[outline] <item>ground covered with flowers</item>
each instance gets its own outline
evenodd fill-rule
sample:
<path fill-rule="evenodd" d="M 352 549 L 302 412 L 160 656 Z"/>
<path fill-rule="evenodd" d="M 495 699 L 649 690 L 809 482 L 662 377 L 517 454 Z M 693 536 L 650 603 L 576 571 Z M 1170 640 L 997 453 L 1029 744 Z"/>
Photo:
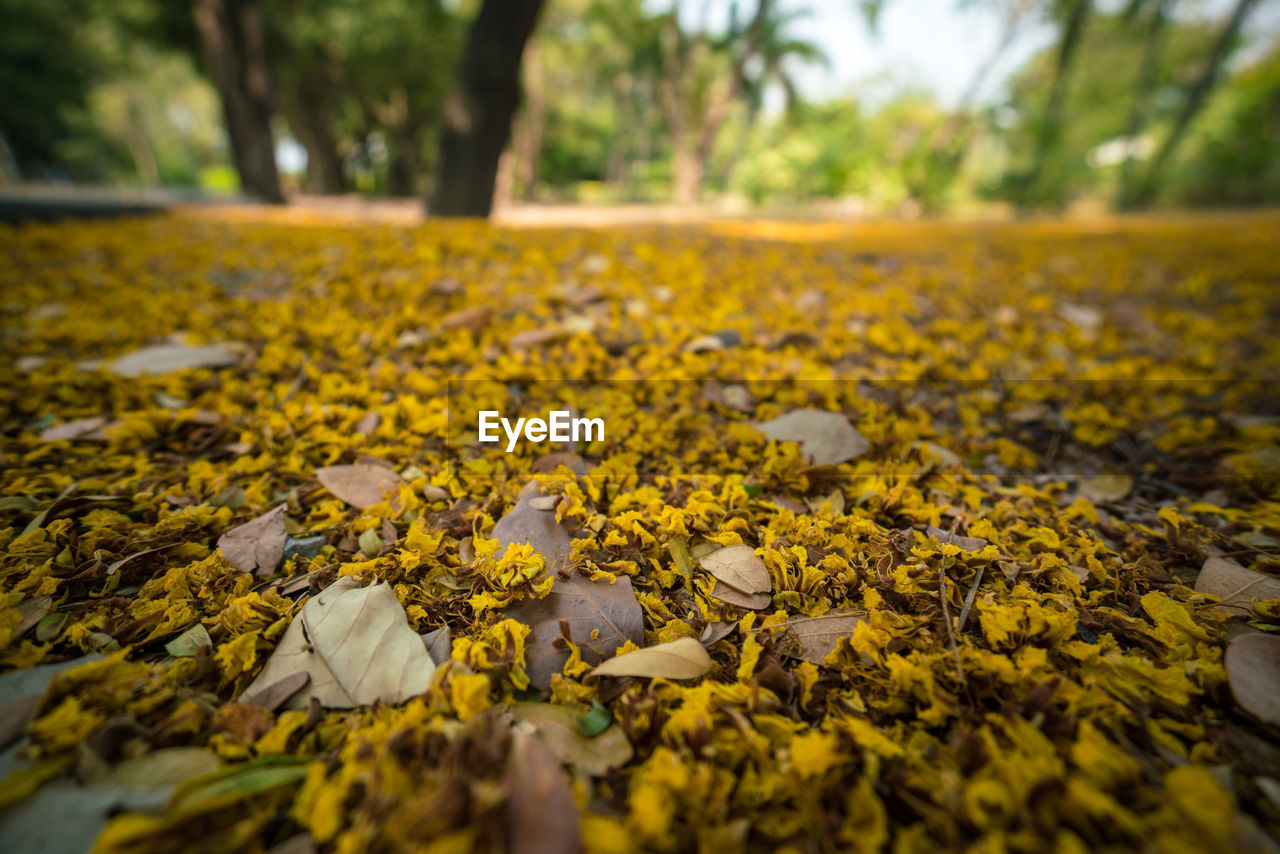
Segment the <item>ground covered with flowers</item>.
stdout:
<path fill-rule="evenodd" d="M 0 839 L 100 851 L 861 851 L 1275 851 L 1280 833 L 1280 375 L 1280 218 L 1264 216 L 1020 225 L 713 224 L 683 229 L 501 230 L 467 222 L 398 227 L 196 215 L 0 229 L 0 742 Z M 600 414 L 609 426 L 602 442 L 475 446 L 465 412 L 520 405 Z"/>

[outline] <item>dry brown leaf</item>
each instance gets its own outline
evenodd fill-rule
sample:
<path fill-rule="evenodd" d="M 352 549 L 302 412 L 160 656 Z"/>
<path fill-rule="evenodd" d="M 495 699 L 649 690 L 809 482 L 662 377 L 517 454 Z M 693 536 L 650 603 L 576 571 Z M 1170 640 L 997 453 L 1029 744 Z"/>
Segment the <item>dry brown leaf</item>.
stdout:
<path fill-rule="evenodd" d="M 1251 610 L 1253 601 L 1280 598 L 1280 579 L 1251 570 L 1231 560 L 1218 557 L 1210 557 L 1204 563 L 1195 584 L 1196 592 L 1216 597 L 1222 601 L 1224 609 Z"/>
<path fill-rule="evenodd" d="M 974 552 L 979 551 L 987 545 L 987 539 L 963 536 L 951 533 L 937 526 L 929 526 L 926 531 L 926 535 L 937 540 L 941 543 L 954 545 L 966 551 Z"/>
<path fill-rule="evenodd" d="M 479 334 L 488 325 L 493 314 L 493 307 L 486 305 L 479 305 L 455 311 L 445 316 L 440 323 L 441 329 L 464 329 Z"/>
<path fill-rule="evenodd" d="M 515 350 L 521 350 L 530 349 L 554 342 L 564 336 L 564 331 L 556 325 L 548 327 L 525 330 L 515 334 L 508 339 L 508 348 Z"/>
<path fill-rule="evenodd" d="M 356 433 L 366 437 L 372 435 L 382 423 L 382 417 L 380 413 L 376 412 L 367 412 L 357 424 L 355 428 Z"/>
<path fill-rule="evenodd" d="M 46 428 L 39 434 L 39 438 L 44 441 L 51 441 L 85 439 L 101 440 L 107 438 L 103 430 L 110 424 L 105 416 L 93 416 L 63 423 Z"/>
<path fill-rule="evenodd" d="M 377 465 L 360 464 L 324 467 L 316 470 L 316 474 L 320 483 L 338 498 L 355 507 L 362 509 L 389 500 L 392 507 L 398 509 L 397 491 L 403 480 L 394 472 Z"/>
<path fill-rule="evenodd" d="M 736 622 L 725 621 L 727 622 L 716 622 L 708 623 L 699 637 L 699 641 L 704 647 L 708 647 L 732 633 L 737 626 Z"/>
<path fill-rule="evenodd" d="M 1229 644 L 1225 657 L 1225 665 L 1229 684 L 1236 701 L 1244 710 L 1257 719 L 1273 726 L 1280 726 L 1280 637 L 1261 633 L 1239 636 Z"/>
<path fill-rule="evenodd" d="M 386 703 L 399 703 L 426 690 L 435 667 L 420 637 L 409 626 L 402 606 L 386 581 L 366 588 L 350 576 L 340 578 L 306 604 L 299 615 L 294 619 L 266 666 L 241 696 L 255 696 L 286 677 L 306 671 L 311 681 L 288 700 L 287 708 L 304 708 L 313 696 L 326 708 L 349 708 L 381 700 Z"/>
<path fill-rule="evenodd" d="M 759 423 L 752 425 L 771 440 L 796 442 L 800 443 L 802 452 L 814 466 L 837 465 L 865 454 L 870 448 L 870 444 L 842 413 L 811 409 L 797 409 L 764 423 Z"/>
<path fill-rule="evenodd" d="M 450 660 L 452 635 L 450 628 L 447 624 L 430 632 L 420 634 L 424 645 L 428 651 L 430 657 L 437 667 L 441 666 L 446 662 Z"/>
<path fill-rule="evenodd" d="M 588 468 L 583 458 L 574 452 L 566 451 L 556 451 L 536 458 L 531 467 L 531 472 L 535 474 L 544 473 L 554 473 L 562 464 L 579 475 L 586 474 Z"/>
<path fill-rule="evenodd" d="M 560 497 L 556 495 L 540 495 L 529 500 L 528 505 L 531 509 L 542 511 L 554 511 L 559 502 Z"/>
<path fill-rule="evenodd" d="M 850 612 L 834 611 L 817 617 L 795 617 L 788 620 L 787 625 L 800 644 L 801 657 L 815 664 L 821 665 L 836 647 L 841 639 L 849 637 L 858 623 L 867 621 L 865 616 Z"/>
<path fill-rule="evenodd" d="M 1080 494 L 1095 504 L 1107 503 L 1119 501 L 1129 494 L 1133 486 L 1133 479 L 1130 475 L 1105 473 L 1089 477 L 1080 482 L 1078 489 Z"/>
<path fill-rule="evenodd" d="M 0 705 L 0 750 L 3 750 L 23 735 L 28 724 L 33 718 L 42 698 L 42 693 L 35 693 L 11 700 Z"/>
<path fill-rule="evenodd" d="M 301 690 L 310 680 L 310 674 L 304 671 L 299 671 L 283 678 L 268 686 L 256 695 L 249 696 L 245 701 L 246 704 L 261 707 L 269 711 L 274 711 Z"/>
<path fill-rule="evenodd" d="M 772 589 L 772 583 L 766 565 L 750 546 L 738 544 L 726 547 L 703 557 L 699 561 L 699 565 L 719 581 L 745 594 L 769 593 Z"/>
<path fill-rule="evenodd" d="M 670 642 L 628 652 L 605 661 L 590 673 L 595 676 L 662 678 L 679 680 L 697 678 L 709 672 L 713 666 L 713 662 L 702 645 L 696 639 L 685 637 Z"/>
<path fill-rule="evenodd" d="M 590 710 L 586 705 L 575 707 L 541 702 L 520 702 L 511 709 L 516 720 L 527 722 L 536 728 L 541 739 L 559 761 L 594 776 L 602 776 L 611 770 L 625 764 L 633 757 L 633 748 L 621 726 L 611 725 L 597 736 L 587 737 L 577 725 L 576 718 L 583 716 Z"/>
<path fill-rule="evenodd" d="M 555 756 L 537 737 L 516 729 L 504 777 L 508 796 L 506 810 L 508 839 L 506 850 L 511 854 L 579 854 L 582 850 L 577 805 L 567 778 Z"/>
<path fill-rule="evenodd" d="M 772 596 L 768 593 L 750 594 L 744 593 L 729 586 L 717 579 L 710 596 L 735 606 L 751 610 L 762 610 L 768 608 L 772 603 Z"/>
<path fill-rule="evenodd" d="M 12 638 L 19 638 L 31 627 L 36 625 L 50 613 L 53 601 L 51 596 L 45 595 L 28 598 L 24 600 L 17 606 L 20 616 L 20 621 L 13 629 Z"/>
<path fill-rule="evenodd" d="M 217 543 L 229 565 L 242 572 L 253 572 L 260 576 L 270 575 L 275 571 L 283 558 L 287 535 L 285 520 L 286 504 L 282 504 L 250 521 L 229 530 L 220 537 Z"/>
<path fill-rule="evenodd" d="M 516 505 L 495 524 L 492 534 L 504 551 L 506 546 L 515 543 L 528 543 L 545 559 L 545 571 L 555 571 L 567 566 L 571 547 L 571 539 L 566 529 L 557 522 L 555 514 L 536 509 L 532 502 L 543 497 L 535 481 L 530 481 L 521 492 Z"/>

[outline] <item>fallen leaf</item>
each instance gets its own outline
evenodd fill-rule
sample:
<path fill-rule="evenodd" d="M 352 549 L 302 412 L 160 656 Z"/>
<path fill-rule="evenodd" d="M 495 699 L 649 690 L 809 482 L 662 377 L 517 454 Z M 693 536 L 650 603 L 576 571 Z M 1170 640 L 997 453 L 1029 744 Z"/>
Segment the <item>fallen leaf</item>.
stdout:
<path fill-rule="evenodd" d="M 430 657 L 437 667 L 441 666 L 451 658 L 451 629 L 447 624 L 437 629 L 420 635 Z"/>
<path fill-rule="evenodd" d="M 965 551 L 974 552 L 979 551 L 987 545 L 987 539 L 957 535 L 936 526 L 929 526 L 926 531 L 926 535 L 937 540 L 941 543 L 955 545 Z"/>
<path fill-rule="evenodd" d="M 562 464 L 578 474 L 583 475 L 587 473 L 587 465 L 581 456 L 573 452 L 567 451 L 555 451 L 536 458 L 531 466 L 531 472 L 535 474 L 544 473 L 554 473 Z"/>
<path fill-rule="evenodd" d="M 685 637 L 666 643 L 633 651 L 616 656 L 604 662 L 592 671 L 592 675 L 618 677 L 622 676 L 675 679 L 692 679 L 702 676 L 712 669 L 713 663 L 703 646 L 696 639 Z"/>
<path fill-rule="evenodd" d="M 542 511 L 554 511 L 559 502 L 559 496 L 553 495 L 540 495 L 529 500 L 528 505 L 531 509 Z"/>
<path fill-rule="evenodd" d="M 1195 592 L 1216 597 L 1222 601 L 1224 609 L 1251 609 L 1253 601 L 1274 599 L 1280 597 L 1280 579 L 1251 570 L 1231 560 L 1218 557 L 1209 557 L 1203 565 L 1195 584 Z"/>
<path fill-rule="evenodd" d="M 0 705 L 0 751 L 7 747 L 24 734 L 27 725 L 32 719 L 39 706 L 42 695 L 38 693 L 28 695 L 11 700 Z"/>
<path fill-rule="evenodd" d="M 1238 704 L 1252 716 L 1269 725 L 1280 726 L 1280 637 L 1261 633 L 1254 633 L 1237 637 L 1228 646 L 1225 658 L 1225 665 L 1230 688 Z"/>
<path fill-rule="evenodd" d="M 530 329 L 519 332 L 509 338 L 507 343 L 509 348 L 515 350 L 521 350 L 532 349 L 555 341 L 565 336 L 564 331 L 555 325 L 550 327 Z"/>
<path fill-rule="evenodd" d="M 288 505 L 282 504 L 250 521 L 229 530 L 220 537 L 217 544 L 229 565 L 242 572 L 252 572 L 260 576 L 271 575 L 282 562 L 287 536 L 285 514 Z"/>
<path fill-rule="evenodd" d="M 379 701 L 397 704 L 426 690 L 435 667 L 419 636 L 410 628 L 399 600 L 386 582 L 362 588 L 354 578 L 347 576 L 339 579 L 307 603 L 292 623 L 260 674 L 241 696 L 254 696 L 285 677 L 306 671 L 311 682 L 288 701 L 288 708 L 304 708 L 313 695 L 326 708 L 349 708 Z"/>
<path fill-rule="evenodd" d="M 46 428 L 38 435 L 42 441 L 51 441 L 85 439 L 104 439 L 108 437 L 101 431 L 108 426 L 109 422 L 107 418 L 102 416 L 94 416 L 67 422 Z"/>
<path fill-rule="evenodd" d="M 50 613 L 53 601 L 51 596 L 45 595 L 28 598 L 24 600 L 17 606 L 20 616 L 20 621 L 13 629 L 12 638 L 21 637 L 27 630 L 41 621 Z"/>
<path fill-rule="evenodd" d="M 220 344 L 204 345 L 199 346 L 166 344 L 146 347 L 130 352 L 107 363 L 107 367 L 115 374 L 126 377 L 136 377 L 148 375 L 158 375 L 188 369 L 211 368 L 223 368 L 238 364 L 242 359 L 242 353 Z"/>
<path fill-rule="evenodd" d="M 601 704 L 598 699 L 593 698 L 591 710 L 582 716 L 575 717 L 575 722 L 580 732 L 586 736 L 594 738 L 606 730 L 612 722 L 608 709 Z"/>
<path fill-rule="evenodd" d="M 208 649 L 212 647 L 212 641 L 203 623 L 198 623 L 165 645 L 165 649 L 173 657 L 194 657 L 200 649 Z"/>
<path fill-rule="evenodd" d="M 789 412 L 770 421 L 752 425 L 771 440 L 800 443 L 802 452 L 814 466 L 837 465 L 865 454 L 870 448 L 870 444 L 842 413 L 811 409 L 800 409 Z"/>
<path fill-rule="evenodd" d="M 699 641 L 704 647 L 708 647 L 718 641 L 726 637 L 734 631 L 738 624 L 731 621 L 708 623 L 699 637 Z"/>
<path fill-rule="evenodd" d="M 763 560 L 756 554 L 754 549 L 746 545 L 731 545 L 703 557 L 699 561 L 699 565 L 719 581 L 745 594 L 757 594 L 771 592 L 772 584 L 768 570 Z"/>
<path fill-rule="evenodd" d="M 752 594 L 744 593 L 729 586 L 717 579 L 715 585 L 710 593 L 712 597 L 739 607 L 752 610 L 762 610 L 769 607 L 772 603 L 772 596 L 767 593 Z"/>
<path fill-rule="evenodd" d="M 516 730 L 504 777 L 505 786 L 508 793 L 506 812 L 508 837 L 506 850 L 511 854 L 577 854 L 582 851 L 577 805 L 572 790 L 559 762 L 538 737 Z"/>
<path fill-rule="evenodd" d="M 366 437 L 372 435 L 382 423 L 382 417 L 380 413 L 374 412 L 368 412 L 360 419 L 355 428 L 356 433 Z"/>
<path fill-rule="evenodd" d="M 866 621 L 865 616 L 843 611 L 833 611 L 818 617 L 794 617 L 787 620 L 787 626 L 800 644 L 801 657 L 815 664 L 821 665 L 836 647 L 841 639 L 850 637 L 857 624 Z"/>
<path fill-rule="evenodd" d="M 516 720 L 527 722 L 536 728 L 541 739 L 559 761 L 594 776 L 603 776 L 611 770 L 626 764 L 633 756 L 632 746 L 621 726 L 609 725 L 594 737 L 583 733 L 577 721 L 588 712 L 587 707 L 535 702 L 519 702 L 512 707 L 512 715 Z"/>
<path fill-rule="evenodd" d="M 381 466 L 365 464 L 324 467 L 316 470 L 316 475 L 321 484 L 337 497 L 350 505 L 362 509 L 390 500 L 391 507 L 398 510 L 399 499 L 395 496 L 403 480 L 394 472 Z"/>
<path fill-rule="evenodd" d="M 1133 488 L 1133 478 L 1123 474 L 1108 474 L 1104 473 L 1089 477 L 1080 482 L 1078 489 L 1080 494 L 1095 504 L 1115 502 L 1124 498 Z"/>
<path fill-rule="evenodd" d="M 140 557 L 173 548 L 182 543 L 170 543 L 165 545 L 148 549 L 130 554 L 109 564 L 106 569 L 106 574 L 110 576 L 115 574 L 126 564 Z"/>
<path fill-rule="evenodd" d="M 370 529 L 361 534 L 357 541 L 361 553 L 370 558 L 378 556 L 385 544 L 377 531 Z"/>
<path fill-rule="evenodd" d="M 269 685 L 257 694 L 250 696 L 245 700 L 245 704 L 259 707 L 271 712 L 276 710 L 305 686 L 310 680 L 309 672 L 301 671 L 285 677 Z"/>
<path fill-rule="evenodd" d="M 463 329 L 478 335 L 489 323 L 494 311 L 490 305 L 479 305 L 458 310 L 446 315 L 440 322 L 440 328 L 445 329 Z"/>
<path fill-rule="evenodd" d="M 844 514 L 845 506 L 845 500 L 842 491 L 837 488 L 827 495 L 819 498 L 809 500 L 808 505 L 809 509 L 814 513 L 819 512 L 824 504 L 828 504 L 831 506 L 833 515 L 838 517 Z"/>
<path fill-rule="evenodd" d="M 535 481 L 530 481 L 522 490 L 515 506 L 495 524 L 492 534 L 504 551 L 506 546 L 515 543 L 526 543 L 532 545 L 535 551 L 544 557 L 546 572 L 554 571 L 567 566 L 571 548 L 571 539 L 566 529 L 556 521 L 556 514 L 535 508 L 531 502 L 543 497 Z"/>
<path fill-rule="evenodd" d="M 174 747 L 157 750 L 140 757 L 125 760 L 99 774 L 89 776 L 87 781 L 93 785 L 120 787 L 155 786 L 175 786 L 218 770 L 222 764 L 214 753 L 199 747 Z"/>

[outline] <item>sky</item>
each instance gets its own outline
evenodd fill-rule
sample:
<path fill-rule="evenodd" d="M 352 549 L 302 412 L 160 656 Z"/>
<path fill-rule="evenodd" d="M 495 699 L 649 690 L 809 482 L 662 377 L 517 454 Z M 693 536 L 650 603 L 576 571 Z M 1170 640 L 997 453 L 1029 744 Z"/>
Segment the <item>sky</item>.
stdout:
<path fill-rule="evenodd" d="M 816 100 L 856 93 L 860 99 L 874 103 L 908 87 L 932 91 L 945 106 L 955 106 L 983 62 L 990 56 L 1000 37 L 1002 22 L 999 10 L 1008 4 L 994 0 L 961 4 L 960 0 L 886 0 L 875 37 L 870 33 L 858 9 L 857 0 L 777 0 L 783 9 L 809 8 L 813 14 L 793 22 L 792 34 L 818 44 L 831 60 L 829 68 L 794 66 L 795 77 L 803 95 Z M 1019 34 L 987 79 L 980 93 L 987 98 L 998 95 L 1008 76 L 1036 52 L 1055 42 L 1055 28 L 1031 17 L 1020 29 Z M 1254 50 L 1274 41 L 1280 31 L 1280 2 L 1261 0 L 1247 28 Z M 689 24 L 699 16 L 705 2 L 711 27 L 723 29 L 732 0 L 682 0 L 682 16 Z M 1223 17 L 1233 4 L 1233 0 L 1181 0 L 1182 13 Z M 1102 9 L 1118 9 L 1125 0 L 1098 0 Z M 741 16 L 754 10 L 753 0 L 738 0 Z M 670 0 L 654 0 L 655 8 L 670 8 Z"/>

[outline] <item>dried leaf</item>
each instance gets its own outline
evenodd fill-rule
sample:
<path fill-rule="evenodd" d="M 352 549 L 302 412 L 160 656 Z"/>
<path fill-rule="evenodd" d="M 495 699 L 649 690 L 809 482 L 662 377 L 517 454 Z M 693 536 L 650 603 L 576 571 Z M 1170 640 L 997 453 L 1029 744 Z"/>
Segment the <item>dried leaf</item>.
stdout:
<path fill-rule="evenodd" d="M 824 663 L 828 655 L 835 649 L 842 638 L 850 637 L 857 624 L 866 621 L 865 616 L 843 611 L 833 611 L 818 617 L 792 617 L 787 622 L 787 626 L 800 644 L 801 657 L 810 662 L 820 665 Z"/>
<path fill-rule="evenodd" d="M 708 647 L 718 641 L 726 637 L 736 629 L 738 624 L 735 622 L 728 621 L 724 622 L 712 622 L 707 624 L 700 636 L 699 641 L 704 647 Z"/>
<path fill-rule="evenodd" d="M 1128 475 L 1120 474 L 1108 474 L 1104 473 L 1085 478 L 1079 485 L 1078 490 L 1080 494 L 1095 504 L 1109 503 L 1121 500 L 1133 489 L 1133 478 Z"/>
<path fill-rule="evenodd" d="M 370 529 L 361 534 L 357 540 L 360 551 L 367 557 L 376 557 L 384 547 L 385 543 L 376 530 Z"/>
<path fill-rule="evenodd" d="M 398 500 L 395 496 L 402 482 L 401 478 L 388 468 L 369 464 L 358 464 L 324 467 L 316 470 L 316 475 L 321 484 L 337 497 L 352 506 L 362 509 L 378 504 L 389 499 L 393 509 L 398 509 Z"/>
<path fill-rule="evenodd" d="M 440 323 L 440 327 L 447 330 L 456 329 L 463 329 L 479 335 L 489 323 L 494 311 L 490 305 L 478 305 L 456 311 L 445 316 Z"/>
<path fill-rule="evenodd" d="M 305 686 L 311 680 L 308 672 L 298 672 L 287 676 L 268 686 L 257 694 L 250 696 L 245 700 L 245 704 L 259 707 L 271 712 L 276 710 Z"/>
<path fill-rule="evenodd" d="M 582 851 L 577 806 L 571 787 L 559 763 L 548 748 L 535 736 L 516 731 L 504 778 L 508 796 L 506 810 L 509 854 L 578 854 Z"/>
<path fill-rule="evenodd" d="M 203 623 L 198 623 L 165 645 L 165 649 L 173 657 L 191 657 L 196 655 L 200 649 L 211 649 L 212 641 Z"/>
<path fill-rule="evenodd" d="M 560 499 L 559 496 L 551 495 L 540 495 L 529 500 L 528 505 L 531 509 L 542 511 L 554 511 Z"/>
<path fill-rule="evenodd" d="M 429 655 L 437 667 L 442 665 L 450 659 L 451 651 L 452 636 L 450 627 L 446 624 L 435 630 L 420 635 Z"/>
<path fill-rule="evenodd" d="M 1254 601 L 1274 599 L 1280 597 L 1280 579 L 1245 568 L 1234 561 L 1218 557 L 1210 557 L 1204 563 L 1195 584 L 1196 592 L 1216 597 L 1222 601 L 1224 609 L 1250 610 Z"/>
<path fill-rule="evenodd" d="M 355 428 L 356 433 L 363 436 L 371 436 L 382 423 L 382 417 L 380 413 L 376 412 L 368 412 L 360 419 Z"/>
<path fill-rule="evenodd" d="M 814 466 L 837 465 L 865 454 L 870 448 L 870 444 L 842 413 L 814 409 L 798 409 L 766 422 L 754 424 L 755 428 L 771 440 L 797 442 L 801 444 L 801 451 Z"/>
<path fill-rule="evenodd" d="M 954 545 L 966 551 L 974 552 L 982 550 L 987 544 L 987 539 L 963 536 L 949 532 L 936 526 L 929 526 L 926 531 L 926 535 L 939 541 L 940 543 Z"/>
<path fill-rule="evenodd" d="M 380 701 L 397 704 L 426 690 L 435 667 L 419 636 L 410 628 L 399 600 L 386 582 L 362 588 L 354 578 L 344 576 L 308 602 L 291 624 L 266 666 L 242 696 L 254 696 L 285 677 L 306 671 L 311 682 L 288 701 L 288 708 L 304 708 L 313 695 L 326 708 L 348 708 Z"/>
<path fill-rule="evenodd" d="M 1239 636 L 1229 644 L 1225 657 L 1225 665 L 1230 688 L 1238 704 L 1248 713 L 1263 722 L 1273 726 L 1280 726 L 1280 637 L 1261 633 Z"/>
<path fill-rule="evenodd" d="M 17 638 L 22 636 L 27 630 L 36 625 L 50 613 L 53 601 L 51 596 L 46 595 L 28 598 L 22 601 L 17 608 L 21 616 L 18 624 L 13 629 L 12 637 Z"/>
<path fill-rule="evenodd" d="M 274 573 L 284 556 L 287 537 L 285 514 L 288 505 L 282 504 L 269 511 L 224 533 L 218 540 L 218 546 L 229 564 L 242 572 L 253 572 L 261 577 Z"/>
<path fill-rule="evenodd" d="M 541 739 L 559 761 L 593 776 L 603 776 L 611 770 L 626 764 L 632 758 L 633 748 L 621 726 L 608 726 L 595 736 L 584 734 L 576 721 L 589 711 L 586 707 L 534 702 L 520 702 L 511 707 L 514 719 L 532 724 L 536 728 Z"/>
<path fill-rule="evenodd" d="M 707 673 L 713 668 L 713 662 L 702 645 L 695 639 L 686 637 L 662 644 L 632 651 L 612 658 L 598 666 L 592 672 L 593 676 L 624 676 L 673 679 L 694 679 Z"/>
<path fill-rule="evenodd" d="M 109 370 L 120 376 L 129 377 L 164 374 L 187 369 L 212 368 L 223 368 L 238 364 L 242 359 L 242 354 L 226 345 L 216 344 L 199 346 L 166 344 L 147 347 L 133 351 L 108 363 Z"/>
<path fill-rule="evenodd" d="M 535 551 L 544 557 L 546 572 L 553 572 L 568 565 L 571 547 L 571 539 L 566 529 L 556 521 L 556 514 L 536 509 L 531 503 L 542 496 L 535 481 L 530 481 L 521 492 L 516 505 L 495 524 L 492 535 L 503 548 L 514 543 L 526 543 L 532 545 Z"/>
<path fill-rule="evenodd" d="M 102 416 L 93 416 L 67 422 L 46 428 L 38 435 L 42 441 L 51 441 L 85 439 L 104 439 L 108 437 L 101 431 L 108 426 L 109 422 L 107 418 Z"/>
<path fill-rule="evenodd" d="M 733 545 L 721 549 L 699 559 L 699 565 L 719 581 L 745 594 L 769 593 L 772 589 L 772 584 L 766 564 L 749 545 Z"/>
<path fill-rule="evenodd" d="M 710 593 L 712 597 L 739 607 L 752 610 L 762 610 L 768 608 L 772 603 L 772 596 L 768 593 L 752 594 L 744 593 L 729 586 L 717 579 L 715 585 Z"/>

